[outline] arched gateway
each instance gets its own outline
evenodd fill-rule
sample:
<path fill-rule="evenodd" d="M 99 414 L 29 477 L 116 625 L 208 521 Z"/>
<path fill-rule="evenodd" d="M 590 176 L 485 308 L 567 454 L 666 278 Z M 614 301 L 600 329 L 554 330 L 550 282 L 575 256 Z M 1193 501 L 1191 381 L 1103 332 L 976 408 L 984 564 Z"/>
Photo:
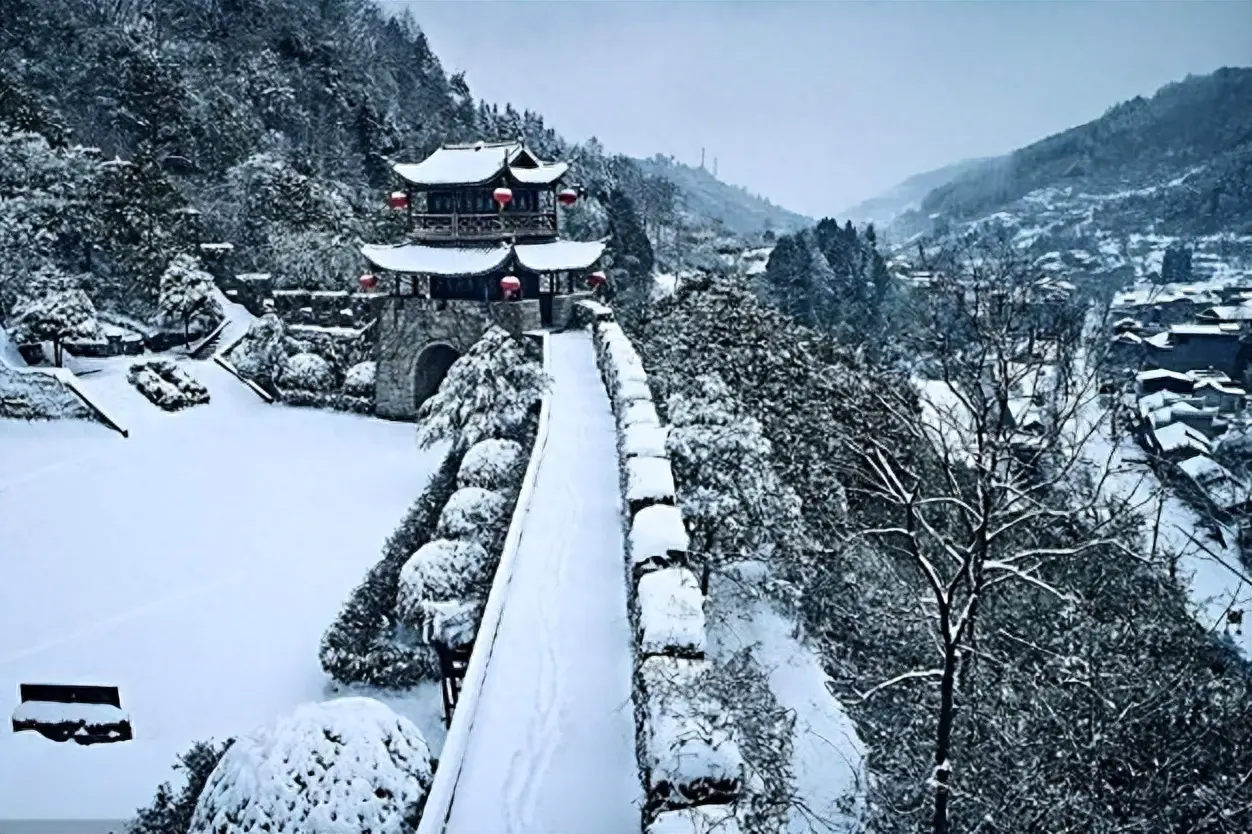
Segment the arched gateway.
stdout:
<path fill-rule="evenodd" d="M 460 353 L 452 346 L 441 342 L 426 345 L 419 353 L 413 365 L 414 393 L 414 410 L 418 409 L 431 396 L 436 393 L 450 366 L 460 357 Z"/>

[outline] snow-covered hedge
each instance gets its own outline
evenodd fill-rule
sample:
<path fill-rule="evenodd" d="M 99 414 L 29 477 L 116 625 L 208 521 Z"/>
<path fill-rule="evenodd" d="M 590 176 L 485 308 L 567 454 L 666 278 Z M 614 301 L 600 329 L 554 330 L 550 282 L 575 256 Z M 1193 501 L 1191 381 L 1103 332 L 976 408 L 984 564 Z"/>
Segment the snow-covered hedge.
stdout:
<path fill-rule="evenodd" d="M 642 661 L 639 669 L 640 687 L 644 695 L 643 703 L 638 711 L 642 713 L 641 757 L 648 779 L 647 811 L 654 812 L 687 806 L 733 802 L 740 794 L 745 776 L 743 758 L 724 704 L 710 692 L 708 661 L 654 656 Z"/>
<path fill-rule="evenodd" d="M 506 492 L 517 489 L 520 484 L 527 461 L 524 448 L 515 441 L 504 439 L 489 439 L 480 442 L 469 448 L 464 457 L 457 477 L 458 487 L 477 487 L 498 492 Z"/>
<path fill-rule="evenodd" d="M 472 486 L 462 488 L 453 494 L 441 514 L 437 531 L 442 538 L 472 541 L 492 552 L 498 551 L 507 532 L 509 504 L 508 498 L 500 493 Z"/>
<path fill-rule="evenodd" d="M 333 679 L 343 684 L 362 683 L 392 688 L 408 687 L 438 677 L 437 659 L 429 647 L 397 639 L 398 617 L 396 611 L 400 572 L 413 554 L 433 538 L 441 510 L 456 488 L 456 474 L 461 460 L 450 455 L 442 464 L 383 548 L 383 556 L 352 594 L 324 636 L 319 651 L 322 667 Z"/>
<path fill-rule="evenodd" d="M 423 604 L 429 602 L 458 601 L 477 597 L 481 592 L 483 576 L 490 564 L 488 553 L 475 541 L 461 541 L 439 538 L 420 547 L 404 565 L 400 572 L 396 600 L 396 611 L 401 620 L 415 624 L 422 623 Z"/>
<path fill-rule="evenodd" d="M 238 738 L 218 763 L 201 794 L 189 827 L 190 834 L 220 834 L 224 832 L 371 832 L 375 834 L 397 834 L 414 830 L 432 780 L 432 756 L 418 727 L 377 700 L 355 697 L 299 706 L 293 714 L 250 735 Z"/>
<path fill-rule="evenodd" d="M 343 386 L 345 394 L 362 397 L 373 397 L 377 366 L 376 361 L 368 360 L 356 364 L 350 367 L 345 375 Z"/>
<path fill-rule="evenodd" d="M 674 567 L 660 570 L 641 576 L 637 584 L 638 628 L 638 646 L 640 655 L 665 655 L 694 658 L 703 658 L 706 647 L 704 597 L 696 577 L 686 568 Z"/>
<path fill-rule="evenodd" d="M 206 387 L 192 377 L 185 370 L 169 360 L 157 359 L 132 365 L 128 373 L 128 381 L 150 401 L 168 412 L 210 402 L 210 396 Z"/>
<path fill-rule="evenodd" d="M 296 354 L 288 358 L 287 362 L 278 380 L 282 387 L 315 392 L 326 392 L 334 386 L 334 377 L 329 363 L 319 355 L 305 352 Z"/>
<path fill-rule="evenodd" d="M 90 419 L 91 413 L 84 403 L 57 378 L 48 374 L 19 372 L 0 362 L 0 418 L 33 420 L 71 418 Z"/>
<path fill-rule="evenodd" d="M 426 602 L 422 604 L 421 617 L 424 629 L 423 638 L 429 643 L 439 643 L 454 649 L 462 649 L 472 645 L 483 614 L 483 603 L 479 601 L 448 601 L 444 602 Z"/>

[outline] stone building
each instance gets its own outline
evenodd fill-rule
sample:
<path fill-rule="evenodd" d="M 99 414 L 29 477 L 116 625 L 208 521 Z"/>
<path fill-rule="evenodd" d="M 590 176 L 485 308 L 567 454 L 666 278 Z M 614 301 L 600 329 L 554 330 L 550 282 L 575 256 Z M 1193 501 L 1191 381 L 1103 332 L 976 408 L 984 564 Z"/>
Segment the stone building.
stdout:
<path fill-rule="evenodd" d="M 382 294 L 377 323 L 376 414 L 393 419 L 413 419 L 419 405 L 435 391 L 451 363 L 495 323 L 516 334 L 544 327 L 566 327 L 577 299 L 588 296 L 587 287 L 604 278 L 596 269 L 605 249 L 604 241 L 584 242 L 564 240 L 559 236 L 558 207 L 578 200 L 578 192 L 561 186 L 570 168 L 565 162 L 544 163 L 520 142 L 444 146 L 419 163 L 393 166 L 403 188 L 391 194 L 390 206 L 408 215 L 408 241 L 398 245 L 366 245 L 360 249 L 373 268 L 361 281 Z"/>

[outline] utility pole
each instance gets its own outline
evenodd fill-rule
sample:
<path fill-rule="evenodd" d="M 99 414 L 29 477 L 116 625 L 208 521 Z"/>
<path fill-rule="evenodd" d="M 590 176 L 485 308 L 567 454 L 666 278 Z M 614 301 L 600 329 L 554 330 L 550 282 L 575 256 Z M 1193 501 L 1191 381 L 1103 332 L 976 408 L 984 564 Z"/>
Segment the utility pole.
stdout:
<path fill-rule="evenodd" d="M 713 176 L 716 177 L 718 172 L 718 161 L 717 157 L 714 157 L 713 164 Z"/>
<path fill-rule="evenodd" d="M 705 149 L 703 146 L 701 149 L 701 154 L 700 169 L 703 170 L 705 166 Z"/>

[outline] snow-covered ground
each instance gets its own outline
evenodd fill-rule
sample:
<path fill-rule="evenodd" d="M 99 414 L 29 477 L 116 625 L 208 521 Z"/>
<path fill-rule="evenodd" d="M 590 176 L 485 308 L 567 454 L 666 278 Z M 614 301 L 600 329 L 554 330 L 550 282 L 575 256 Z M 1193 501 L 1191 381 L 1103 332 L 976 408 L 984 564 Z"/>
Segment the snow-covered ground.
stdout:
<path fill-rule="evenodd" d="M 79 378 L 81 386 L 131 425 L 129 440 L 98 424 L 73 421 L 42 423 L 0 421 L 0 718 L 7 724 L 21 682 L 117 684 L 136 736 L 132 742 L 88 747 L 51 742 L 33 733 L 0 733 L 0 818 L 125 818 L 150 800 L 158 783 L 175 778 L 170 765 L 193 741 L 241 733 L 289 713 L 301 702 L 324 699 L 326 679 L 316 656 L 321 635 L 437 464 L 437 453 L 417 451 L 412 426 L 323 411 L 269 406 L 212 361 L 180 363 L 210 389 L 212 402 L 169 415 L 144 400 L 124 379 L 129 358 L 97 361 L 100 372 Z M 437 751 L 442 736 L 436 702 L 418 693 L 387 701 L 418 723 Z"/>
<path fill-rule="evenodd" d="M 589 333 L 579 331 L 551 335 L 551 422 L 497 636 L 473 721 L 446 831 L 461 834 L 485 832 L 638 832 L 643 798 L 637 770 L 631 686 L 632 640 L 627 614 L 614 422 L 596 367 Z"/>

